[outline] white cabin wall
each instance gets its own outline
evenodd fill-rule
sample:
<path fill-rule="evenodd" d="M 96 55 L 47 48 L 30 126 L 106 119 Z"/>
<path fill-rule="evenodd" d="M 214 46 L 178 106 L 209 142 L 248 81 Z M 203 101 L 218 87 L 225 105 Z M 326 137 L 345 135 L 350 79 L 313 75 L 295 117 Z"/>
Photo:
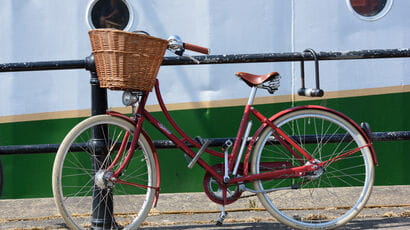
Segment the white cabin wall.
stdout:
<path fill-rule="evenodd" d="M 353 13 L 349 8 L 346 1 L 312 0 L 307 0 L 303 1 L 295 1 L 295 51 L 302 51 L 306 48 L 312 48 L 318 51 L 347 51 L 373 49 L 387 49 L 406 48 L 410 47 L 410 20 L 406 16 L 410 7 L 410 1 L 400 1 L 395 0 L 389 12 L 382 18 L 372 21 L 364 20 Z M 366 60 L 332 61 L 321 62 L 321 66 L 322 85 L 325 90 L 332 91 L 373 88 L 392 86 L 405 85 L 410 83 L 410 79 L 405 77 L 409 69 L 409 62 L 405 59 L 370 59 Z M 313 70 L 310 68 L 310 72 L 313 80 Z"/>
<path fill-rule="evenodd" d="M 61 60 L 83 59 L 90 54 L 90 49 L 86 39 L 87 28 L 84 18 L 87 2 L 66 0 L 54 1 L 36 0 L 24 1 L 2 0 L 2 9 L 0 29 L 3 31 L 0 40 L 3 45 L 0 49 L 0 63 L 27 62 Z M 0 95 L 0 115 L 13 115 L 81 109 L 90 107 L 89 93 L 89 73 L 83 70 L 65 70 L 59 71 L 22 72 L 12 73 L 1 73 Z"/>
<path fill-rule="evenodd" d="M 410 48 L 410 20 L 406 16 L 410 5 L 410 1 L 395 0 L 390 12 L 380 19 L 373 21 L 362 20 L 351 12 L 344 0 L 318 0 L 290 1 L 208 0 L 175 0 L 171 1 L 157 0 L 130 0 L 134 13 L 134 22 L 131 30 L 145 30 L 156 36 L 164 38 L 176 33 L 188 42 L 209 47 L 214 54 L 268 53 L 302 51 L 306 48 L 312 48 L 318 51 L 340 51 L 369 49 Z M 86 11 L 89 1 L 56 0 L 29 0 L 23 1 L 1 0 L 0 19 L 1 36 L 0 63 L 59 60 L 83 59 L 91 53 L 87 32 Z M 167 103 L 189 102 L 243 98 L 248 96 L 247 86 L 235 78 L 234 73 L 240 71 L 262 74 L 274 71 L 280 72 L 282 76 L 281 88 L 276 94 L 290 94 L 299 87 L 299 63 L 283 63 L 213 65 L 167 66 L 161 68 L 159 75 L 163 92 Z M 0 116 L 71 110 L 90 109 L 89 74 L 86 70 L 61 70 L 53 71 L 9 73 L 0 73 Z M 407 59 L 383 59 L 375 60 L 324 61 L 320 64 L 323 88 L 327 91 L 334 91 L 404 85 L 408 85 L 410 80 L 406 76 L 410 68 Z M 121 92 L 110 92 L 109 107 L 122 106 L 120 100 Z M 307 78 L 313 79 L 312 63 L 307 62 Z M 157 103 L 153 99 L 150 104 Z M 259 95 L 267 96 L 265 92 Z"/>
<path fill-rule="evenodd" d="M 290 24 L 290 2 L 276 1 L 249 1 L 245 0 L 209 1 L 198 0 L 192 1 L 179 0 L 173 1 L 154 0 L 150 1 L 130 1 L 134 12 L 134 23 L 131 30 L 145 30 L 156 36 L 164 38 L 176 33 L 188 42 L 209 47 L 213 54 L 226 54 L 280 52 L 289 51 L 291 42 Z M 4 41 L 12 47 L 8 54 L 0 56 L 0 63 L 28 61 L 67 60 L 84 58 L 90 54 L 85 12 L 89 1 L 73 1 L 69 0 L 57 1 L 45 0 L 37 1 L 31 0 L 23 4 L 17 1 L 6 1 L 10 9 L 7 11 L 12 17 L 4 17 L 3 30 L 9 30 L 12 41 Z M 61 71 L 51 71 L 12 73 L 2 74 L 1 90 L 2 94 L 0 115 L 10 115 L 84 109 L 89 109 L 89 74 L 83 70 L 65 70 Z M 291 73 L 290 63 L 268 64 L 202 65 L 192 66 L 162 67 L 158 76 L 161 81 L 162 90 L 167 103 L 189 102 L 243 98 L 248 96 L 248 87 L 234 76 L 234 72 L 243 71 L 260 74 L 277 71 L 287 78 L 282 84 L 285 90 L 291 83 L 288 77 Z M 120 100 L 121 92 L 109 92 L 109 107 L 122 106 Z M 4 25 L 12 25 L 10 29 L 4 28 Z M 156 100 L 151 100 L 149 104 L 155 104 Z"/>
<path fill-rule="evenodd" d="M 291 1 L 219 1 L 215 0 L 210 2 L 211 26 L 211 46 L 216 54 L 245 54 L 264 53 L 289 52 L 291 48 Z M 234 74 L 236 72 L 248 72 L 256 74 L 263 74 L 275 71 L 280 73 L 283 77 L 281 83 L 281 88 L 277 94 L 284 94 L 291 85 L 291 63 L 259 63 L 256 64 L 214 65 L 210 67 L 215 89 L 212 100 L 238 98 L 247 98 L 249 91 L 249 87 L 237 78 Z M 264 96 L 270 95 L 263 90 L 260 90 L 259 95 Z"/>
<path fill-rule="evenodd" d="M 137 15 L 135 29 L 147 31 L 154 35 L 166 38 L 172 34 L 178 34 L 187 42 L 209 47 L 212 54 L 220 55 L 225 54 L 284 52 L 290 50 L 290 2 L 236 0 L 216 1 L 179 1 L 135 1 L 134 8 Z M 172 67 L 168 66 L 161 67 L 158 77 L 160 78 L 163 94 L 167 103 L 193 102 L 241 98 L 248 97 L 248 87 L 234 76 L 234 72 L 245 71 L 260 74 L 276 71 L 280 72 L 286 76 L 290 75 L 290 64 L 273 64 L 260 64 L 208 65 L 197 65 Z M 155 104 L 156 100 L 151 100 L 150 104 Z M 198 55 L 191 52 L 186 53 L 190 55 Z M 115 93 L 115 97 L 119 98 L 119 94 Z"/>
<path fill-rule="evenodd" d="M 143 30 L 148 32 L 152 35 L 166 39 L 171 35 L 177 34 L 186 42 L 212 48 L 209 44 L 209 10 L 207 1 L 185 1 L 181 0 L 173 1 L 167 1 L 156 0 L 152 1 L 137 1 L 133 2 L 134 11 L 137 16 L 133 26 L 134 30 Z M 166 102 L 170 103 L 196 101 L 200 101 L 198 94 L 198 90 L 202 90 L 203 85 L 209 81 L 209 66 L 201 65 L 196 66 L 181 66 L 175 67 L 167 66 L 161 67 L 158 76 L 160 80 L 161 89 Z M 116 92 L 110 92 L 112 106 L 121 106 L 120 101 L 120 93 Z M 154 98 L 150 98 L 149 104 L 157 104 Z M 188 52 L 185 54 L 194 55 L 199 55 L 197 54 Z M 174 55 L 167 52 L 168 57 Z"/>

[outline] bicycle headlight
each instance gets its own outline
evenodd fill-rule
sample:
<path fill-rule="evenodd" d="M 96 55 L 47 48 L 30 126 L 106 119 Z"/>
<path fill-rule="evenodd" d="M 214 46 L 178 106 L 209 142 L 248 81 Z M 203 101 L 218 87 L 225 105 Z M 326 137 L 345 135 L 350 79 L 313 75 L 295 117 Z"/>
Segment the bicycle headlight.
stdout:
<path fill-rule="evenodd" d="M 135 93 L 128 91 L 124 91 L 122 97 L 122 101 L 125 106 L 129 106 L 134 104 L 138 101 L 138 97 L 137 93 Z"/>

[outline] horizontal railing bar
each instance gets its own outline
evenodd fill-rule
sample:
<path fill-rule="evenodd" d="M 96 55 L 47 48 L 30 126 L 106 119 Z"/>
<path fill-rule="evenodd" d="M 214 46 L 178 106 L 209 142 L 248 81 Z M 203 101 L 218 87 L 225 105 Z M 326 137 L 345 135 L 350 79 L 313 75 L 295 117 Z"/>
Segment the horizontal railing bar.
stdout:
<path fill-rule="evenodd" d="M 270 62 L 282 62 L 303 61 L 301 60 L 309 61 L 314 59 L 311 53 L 295 52 L 287 52 L 285 53 L 271 53 L 249 54 L 214 55 L 200 56 L 193 56 L 200 62 L 198 63 L 187 57 L 164 57 L 163 65 L 185 65 L 208 64 L 224 64 L 247 63 Z M 410 57 L 410 48 L 404 48 L 402 49 L 386 49 L 364 50 L 355 51 L 335 52 L 318 52 L 317 56 L 319 60 L 343 60 L 366 59 L 389 58 L 401 58 Z"/>
<path fill-rule="evenodd" d="M 85 69 L 86 67 L 86 60 L 65 60 L 61 61 L 48 61 L 32 62 L 10 63 L 4 64 L 0 64 L 0 72 L 11 72 L 32 71 L 55 70 L 78 69 Z"/>
<path fill-rule="evenodd" d="M 247 54 L 241 54 L 194 56 L 193 57 L 199 61 L 199 64 L 225 64 L 246 63 L 271 62 L 288 62 L 306 60 L 306 61 L 313 60 L 313 57 L 311 53 L 296 52 L 287 52 L 283 53 L 269 53 Z M 29 62 L 12 63 L 0 64 L 0 72 L 38 71 L 51 70 L 76 69 L 93 69 L 94 64 L 92 58 L 88 57 L 82 60 L 51 61 Z M 382 49 L 366 50 L 352 51 L 330 52 L 318 52 L 317 55 L 319 60 L 342 60 L 365 59 L 388 58 L 403 58 L 410 57 L 410 48 L 405 48 L 401 49 Z M 198 63 L 187 57 L 171 56 L 173 57 L 164 57 L 162 64 L 166 66 L 171 65 L 189 65 L 198 64 Z"/>
<path fill-rule="evenodd" d="M 410 131 L 396 131 L 392 132 L 376 132 L 372 133 L 372 140 L 375 141 L 399 141 L 410 140 Z"/>
<path fill-rule="evenodd" d="M 23 154 L 27 154 L 46 153 L 53 153 L 57 152 L 58 148 L 59 148 L 60 144 L 36 144 L 34 145 L 16 145 L 0 146 L 0 155 L 4 155 Z"/>
<path fill-rule="evenodd" d="M 0 155 L 25 154 L 50 153 L 56 153 L 60 145 L 58 144 L 38 144 L 36 145 L 22 145 L 0 146 Z M 410 140 L 410 131 L 394 131 L 392 132 L 376 132 L 372 133 L 372 140 L 377 142 L 382 141 L 399 141 Z M 164 149 L 177 148 L 176 144 L 170 140 L 154 140 L 154 146 L 158 149 Z M 210 140 L 210 147 L 221 147 L 228 139 L 232 140 L 236 139 L 232 137 L 233 138 L 204 138 L 204 140 Z M 325 136 L 322 138 L 328 142 L 345 141 L 349 141 L 352 139 L 346 138 L 342 135 L 338 136 L 334 135 Z M 315 135 L 311 135 L 303 138 L 303 143 L 313 143 L 317 140 Z M 80 151 L 87 148 L 87 143 L 78 144 L 74 147 L 73 151 Z M 293 136 L 292 138 L 296 140 L 300 140 L 300 136 Z M 274 140 L 269 144 L 278 144 Z"/>

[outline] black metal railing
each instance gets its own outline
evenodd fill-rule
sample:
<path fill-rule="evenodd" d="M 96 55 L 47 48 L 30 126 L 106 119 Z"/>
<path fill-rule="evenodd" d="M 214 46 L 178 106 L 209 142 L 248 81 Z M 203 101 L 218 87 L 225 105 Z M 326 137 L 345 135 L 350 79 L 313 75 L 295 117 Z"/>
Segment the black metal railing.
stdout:
<path fill-rule="evenodd" d="M 29 154 L 33 154 L 56 153 L 60 145 L 61 144 L 39 144 L 35 145 L 20 145 L 0 146 L 0 155 L 10 155 Z M 410 131 L 394 131 L 390 132 L 372 132 L 372 141 L 380 142 L 385 141 L 399 141 L 410 140 Z M 173 141 L 169 140 L 154 140 L 153 142 L 155 147 L 158 149 L 162 149 L 179 148 Z M 222 146 L 228 140 L 235 140 L 235 137 L 225 138 L 203 138 L 203 140 L 209 141 L 209 147 L 218 147 Z M 314 137 L 292 137 L 296 140 L 301 140 L 305 143 L 316 143 L 317 139 Z M 339 141 L 344 137 L 330 137 L 322 136 L 323 140 L 331 139 L 334 141 Z M 87 147 L 87 142 L 82 145 L 77 146 L 78 149 L 74 149 L 71 151 L 76 151 L 84 149 Z M 279 144 L 279 142 L 271 141 L 270 144 Z M 348 139 L 344 138 L 344 141 L 349 141 Z M 192 147 L 190 144 L 186 144 L 190 147 Z"/>
<path fill-rule="evenodd" d="M 309 61 L 313 60 L 313 55 L 308 52 L 287 52 L 283 53 L 270 53 L 248 54 L 213 55 L 201 56 L 194 56 L 200 63 L 198 64 L 223 64 L 246 63 L 275 62 L 280 62 Z M 53 70 L 80 69 L 93 70 L 94 66 L 94 61 L 91 55 L 82 60 L 43 61 L 37 62 L 24 62 L 0 64 L 0 72 L 36 71 Z M 383 49 L 336 52 L 319 52 L 317 53 L 319 61 L 336 60 L 372 59 L 391 58 L 406 58 L 410 57 L 410 48 L 403 49 Z M 198 63 L 188 58 L 175 56 L 171 57 L 164 57 L 163 65 L 197 65 Z"/>
<path fill-rule="evenodd" d="M 104 114 L 107 109 L 107 90 L 99 87 L 98 80 L 95 71 L 95 66 L 93 56 L 91 55 L 81 60 L 44 61 L 36 62 L 25 62 L 0 64 L 0 72 L 42 71 L 51 70 L 84 69 L 89 71 L 91 76 L 90 80 L 91 88 L 91 115 Z M 311 52 L 288 52 L 284 53 L 270 53 L 248 54 L 215 55 L 199 56 L 193 57 L 198 60 L 200 64 L 223 64 L 246 63 L 279 62 L 312 61 L 314 58 Z M 406 58 L 410 57 L 410 49 L 386 49 L 366 50 L 339 52 L 317 52 L 318 61 L 337 60 L 371 59 L 390 58 Z M 52 153 L 57 151 L 59 144 L 40 144 L 38 145 L 24 145 L 0 146 L 0 155 L 16 154 L 47 153 Z M 410 131 L 391 131 L 389 132 L 383 132 L 373 133 L 374 141 L 385 141 L 410 140 Z M 198 63 L 188 58 L 175 56 L 176 57 L 164 57 L 162 65 L 197 65 Z M 175 144 L 170 141 L 164 140 L 158 140 L 154 142 L 156 148 L 176 148 Z M 211 146 L 220 146 L 229 138 L 217 138 L 211 140 Z"/>

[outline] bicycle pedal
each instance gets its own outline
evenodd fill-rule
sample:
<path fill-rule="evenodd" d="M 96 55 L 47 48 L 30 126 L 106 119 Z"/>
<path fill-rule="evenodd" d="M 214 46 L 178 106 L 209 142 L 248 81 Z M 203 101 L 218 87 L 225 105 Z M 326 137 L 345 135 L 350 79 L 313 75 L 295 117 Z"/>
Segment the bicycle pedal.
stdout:
<path fill-rule="evenodd" d="M 220 215 L 216 221 L 216 225 L 218 226 L 222 226 L 224 221 L 228 214 L 227 212 L 223 211 L 220 213 Z"/>
<path fill-rule="evenodd" d="M 194 140 L 202 146 L 204 145 L 204 141 L 200 136 L 196 136 L 195 138 L 194 136 Z"/>
<path fill-rule="evenodd" d="M 196 154 L 195 156 L 188 165 L 187 167 L 190 168 L 192 168 L 195 164 L 203 152 L 204 152 L 211 142 L 210 140 L 206 140 L 205 143 L 204 143 Z"/>
<path fill-rule="evenodd" d="M 219 218 L 216 222 L 216 226 L 222 226 L 223 224 L 223 220 L 220 221 Z"/>
<path fill-rule="evenodd" d="M 222 146 L 222 150 L 223 152 L 227 152 L 232 145 L 233 145 L 233 141 L 229 139 L 227 140 L 226 140 L 224 144 Z"/>

